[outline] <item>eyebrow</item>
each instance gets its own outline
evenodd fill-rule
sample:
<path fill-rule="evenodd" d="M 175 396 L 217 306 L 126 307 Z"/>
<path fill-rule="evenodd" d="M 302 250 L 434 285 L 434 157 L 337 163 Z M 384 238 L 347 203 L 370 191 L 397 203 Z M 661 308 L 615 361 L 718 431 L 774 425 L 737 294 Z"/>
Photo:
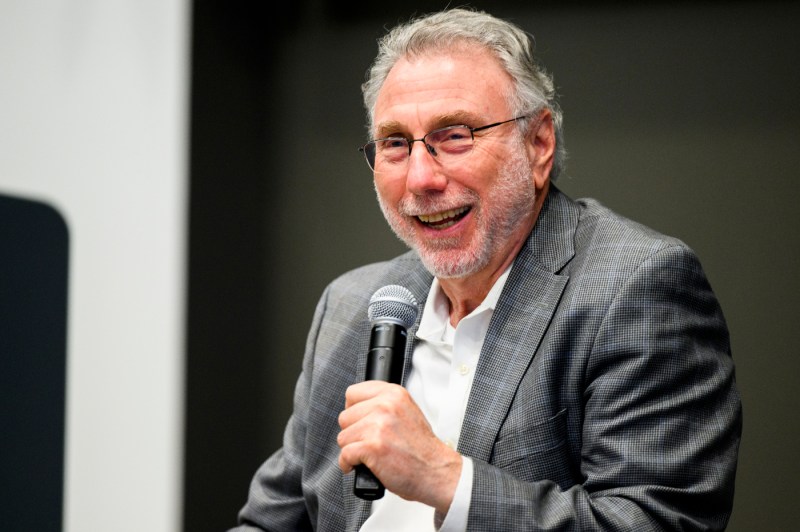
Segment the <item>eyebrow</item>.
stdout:
<path fill-rule="evenodd" d="M 456 111 L 456 112 L 444 114 L 437 117 L 432 121 L 428 132 L 440 128 L 455 125 L 468 125 L 481 119 L 474 113 L 463 111 Z M 407 131 L 407 127 L 403 123 L 393 120 L 389 120 L 378 124 L 375 130 L 376 138 L 385 138 L 391 136 L 404 136 L 399 134 Z"/>

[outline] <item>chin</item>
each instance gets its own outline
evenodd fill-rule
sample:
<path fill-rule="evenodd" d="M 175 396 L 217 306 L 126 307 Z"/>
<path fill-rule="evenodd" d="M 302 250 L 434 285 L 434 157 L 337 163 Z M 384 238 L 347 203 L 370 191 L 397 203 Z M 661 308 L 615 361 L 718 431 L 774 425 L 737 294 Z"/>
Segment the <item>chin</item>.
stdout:
<path fill-rule="evenodd" d="M 424 265 L 428 271 L 438 278 L 443 279 L 452 279 L 465 278 L 473 275 L 479 272 L 487 265 L 488 261 L 485 257 L 461 251 L 448 253 L 436 252 L 425 252 L 416 247 L 416 249 Z"/>

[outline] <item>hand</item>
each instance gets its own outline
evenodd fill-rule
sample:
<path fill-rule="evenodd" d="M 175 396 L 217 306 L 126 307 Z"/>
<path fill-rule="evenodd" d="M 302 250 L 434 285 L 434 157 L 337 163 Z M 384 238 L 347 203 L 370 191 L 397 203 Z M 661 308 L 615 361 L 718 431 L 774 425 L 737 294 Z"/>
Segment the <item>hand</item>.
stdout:
<path fill-rule="evenodd" d="M 461 473 L 461 456 L 436 437 L 420 409 L 403 386 L 380 381 L 366 381 L 349 387 L 346 393 L 345 410 L 339 414 L 339 424 L 342 429 L 337 439 L 340 448 L 339 465 L 344 473 L 349 473 L 356 465 L 364 464 L 378 477 L 386 488 L 404 499 L 422 502 L 433 507 L 443 515 L 447 513 Z"/>

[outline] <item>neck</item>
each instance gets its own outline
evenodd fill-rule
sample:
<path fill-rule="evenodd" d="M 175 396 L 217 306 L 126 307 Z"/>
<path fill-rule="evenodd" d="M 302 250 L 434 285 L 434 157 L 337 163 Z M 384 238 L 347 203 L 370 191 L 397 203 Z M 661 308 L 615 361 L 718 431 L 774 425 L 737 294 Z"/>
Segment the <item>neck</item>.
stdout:
<path fill-rule="evenodd" d="M 494 284 L 504 271 L 511 261 L 507 261 L 502 268 L 487 274 L 482 272 L 475 275 L 463 278 L 443 279 L 439 280 L 441 288 L 448 300 L 450 308 L 450 322 L 454 327 L 465 317 L 481 304 L 488 294 Z"/>

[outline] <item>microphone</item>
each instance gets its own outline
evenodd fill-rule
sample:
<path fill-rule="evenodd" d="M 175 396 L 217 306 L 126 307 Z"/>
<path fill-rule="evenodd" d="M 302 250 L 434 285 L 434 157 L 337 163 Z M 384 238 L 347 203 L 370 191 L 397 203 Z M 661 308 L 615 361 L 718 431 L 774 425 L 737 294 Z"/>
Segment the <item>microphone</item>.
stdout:
<path fill-rule="evenodd" d="M 407 329 L 415 323 L 418 310 L 418 304 L 412 293 L 404 287 L 397 285 L 387 285 L 377 290 L 371 298 L 368 307 L 368 317 L 372 326 L 365 376 L 365 380 L 377 380 L 400 384 L 402 375 L 407 335 Z M 385 492 L 384 486 L 364 464 L 355 467 L 354 495 L 365 500 L 376 500 L 382 498 Z"/>

